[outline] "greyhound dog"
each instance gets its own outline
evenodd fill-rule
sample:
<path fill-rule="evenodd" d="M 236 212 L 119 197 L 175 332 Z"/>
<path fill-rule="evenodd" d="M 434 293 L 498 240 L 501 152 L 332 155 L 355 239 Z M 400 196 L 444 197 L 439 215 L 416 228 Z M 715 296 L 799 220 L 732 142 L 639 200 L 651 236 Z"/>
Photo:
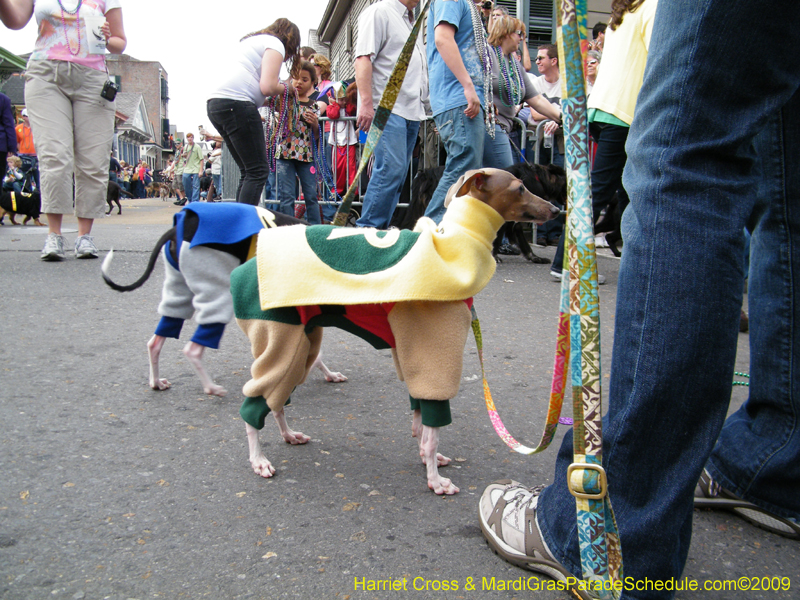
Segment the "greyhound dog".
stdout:
<path fill-rule="evenodd" d="M 129 285 L 121 285 L 114 282 L 108 274 L 113 257 L 113 248 L 108 254 L 102 265 L 102 277 L 112 289 L 119 291 L 131 291 L 141 286 L 150 276 L 163 246 L 166 274 L 159 312 L 162 318 L 147 346 L 150 362 L 149 384 L 153 390 L 167 390 L 171 385 L 169 381 L 159 376 L 159 356 L 167 337 L 178 338 L 184 319 L 191 318 L 196 309 L 198 326 L 192 339 L 182 350 L 199 377 L 206 395 L 226 396 L 227 391 L 214 382 L 204 367 L 202 359 L 206 347 L 218 348 L 225 326 L 233 316 L 232 300 L 229 287 L 230 272 L 247 259 L 254 236 L 263 228 L 305 223 L 291 217 L 249 205 L 233 203 L 193 203 L 174 216 L 175 226 L 163 234 L 152 251 L 144 274 L 135 282 Z M 329 371 L 320 358 L 314 364 L 329 382 L 344 382 L 347 378 L 342 373 Z"/>
<path fill-rule="evenodd" d="M 466 172 L 448 191 L 445 214 L 440 225 L 421 217 L 413 231 L 338 228 L 322 225 L 304 229 L 288 228 L 264 230 L 259 234 L 257 258 L 240 266 L 230 275 L 236 321 L 251 341 L 253 357 L 252 378 L 242 389 L 246 397 L 239 414 L 245 419 L 251 466 L 260 477 L 272 477 L 276 470 L 264 455 L 257 436 L 269 411 L 273 413 L 284 441 L 293 444 L 307 444 L 310 436 L 289 429 L 283 410 L 293 389 L 304 381 L 317 355 L 324 326 L 337 326 L 363 338 L 377 348 L 391 348 L 399 378 L 407 384 L 413 412 L 412 436 L 418 438 L 420 456 L 426 468 L 428 487 L 437 494 L 457 494 L 459 487 L 439 474 L 438 467 L 450 464 L 450 459 L 438 453 L 439 428 L 450 423 L 449 400 L 457 394 L 461 378 L 463 353 L 470 325 L 472 296 L 486 285 L 496 269 L 491 243 L 504 221 L 533 221 L 540 224 L 559 215 L 558 208 L 527 190 L 522 181 L 506 171 L 493 168 Z M 371 271 L 364 265 L 367 255 L 380 265 Z"/>

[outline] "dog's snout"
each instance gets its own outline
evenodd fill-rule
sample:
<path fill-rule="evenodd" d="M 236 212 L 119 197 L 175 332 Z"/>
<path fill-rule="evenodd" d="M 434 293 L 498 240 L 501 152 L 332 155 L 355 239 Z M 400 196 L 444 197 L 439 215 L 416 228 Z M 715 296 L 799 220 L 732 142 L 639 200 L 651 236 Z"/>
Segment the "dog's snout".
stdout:
<path fill-rule="evenodd" d="M 561 209 L 560 209 L 554 205 L 550 204 L 550 209 L 553 214 L 559 214 L 562 212 Z"/>

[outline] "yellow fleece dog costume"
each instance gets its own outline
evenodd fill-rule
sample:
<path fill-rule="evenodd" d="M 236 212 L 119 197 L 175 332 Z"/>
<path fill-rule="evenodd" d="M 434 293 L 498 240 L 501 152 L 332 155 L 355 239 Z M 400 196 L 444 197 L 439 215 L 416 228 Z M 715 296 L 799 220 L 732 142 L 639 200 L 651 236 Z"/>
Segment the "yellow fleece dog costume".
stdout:
<path fill-rule="evenodd" d="M 323 326 L 337 326 L 364 338 L 377 348 L 392 348 L 398 377 L 407 384 L 413 407 L 422 410 L 422 424 L 437 428 L 450 423 L 449 399 L 458 393 L 462 370 L 462 357 L 471 320 L 471 297 L 484 288 L 496 271 L 491 244 L 504 219 L 495 209 L 480 201 L 467 196 L 453 199 L 439 227 L 428 218 L 421 218 L 413 231 L 335 228 L 329 226 L 287 227 L 262 231 L 259 235 L 256 261 L 249 261 L 234 271 L 231 280 L 237 322 L 250 340 L 254 360 L 251 370 L 252 379 L 244 385 L 245 401 L 240 412 L 245 421 L 260 430 L 270 410 L 278 411 L 288 402 L 291 391 L 305 379 L 319 351 Z"/>

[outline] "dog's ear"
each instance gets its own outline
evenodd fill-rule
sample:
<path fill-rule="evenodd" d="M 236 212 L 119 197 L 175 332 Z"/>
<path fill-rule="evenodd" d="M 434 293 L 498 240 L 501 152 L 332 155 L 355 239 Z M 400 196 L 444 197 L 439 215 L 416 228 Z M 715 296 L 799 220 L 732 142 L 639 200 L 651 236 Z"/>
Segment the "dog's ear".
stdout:
<path fill-rule="evenodd" d="M 462 175 L 449 189 L 446 196 L 444 206 L 447 207 L 453 198 L 468 195 L 472 190 L 481 191 L 484 189 L 488 176 L 484 170 L 471 170 Z"/>

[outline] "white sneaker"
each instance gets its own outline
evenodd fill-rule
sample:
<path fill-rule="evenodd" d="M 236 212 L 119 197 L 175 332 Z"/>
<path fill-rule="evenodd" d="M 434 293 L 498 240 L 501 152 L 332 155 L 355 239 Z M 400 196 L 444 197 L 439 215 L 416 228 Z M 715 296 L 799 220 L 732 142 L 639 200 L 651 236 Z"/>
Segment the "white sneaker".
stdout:
<path fill-rule="evenodd" d="M 609 246 L 605 239 L 605 235 L 604 234 L 600 234 L 600 235 L 595 236 L 595 247 L 598 248 L 608 248 Z"/>
<path fill-rule="evenodd" d="M 64 245 L 66 241 L 64 237 L 55 233 L 49 233 L 41 254 L 41 259 L 47 261 L 60 261 L 65 259 Z"/>
<path fill-rule="evenodd" d="M 83 258 L 98 258 L 98 250 L 93 240 L 93 237 L 87 234 L 79 237 L 75 240 L 75 252 L 76 258 L 82 259 Z"/>

